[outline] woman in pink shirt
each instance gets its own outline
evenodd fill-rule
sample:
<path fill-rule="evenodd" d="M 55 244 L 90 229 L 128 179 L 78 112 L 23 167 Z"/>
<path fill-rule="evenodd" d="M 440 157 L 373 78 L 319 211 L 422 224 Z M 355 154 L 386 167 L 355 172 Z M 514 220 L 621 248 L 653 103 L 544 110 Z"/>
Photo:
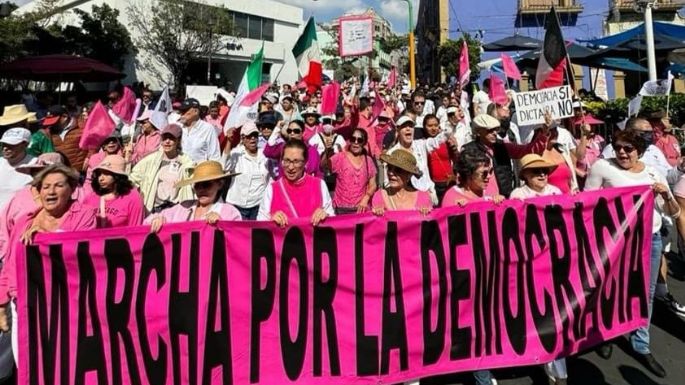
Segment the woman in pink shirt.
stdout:
<path fill-rule="evenodd" d="M 219 105 L 218 101 L 213 101 L 209 103 L 208 113 L 204 120 L 209 123 L 215 128 L 217 135 L 220 135 L 223 131 L 223 125 L 222 123 L 223 117 L 220 113 Z"/>
<path fill-rule="evenodd" d="M 503 202 L 505 197 L 501 195 L 489 196 L 485 193 L 488 185 L 492 171 L 490 158 L 487 154 L 476 147 L 466 147 L 460 154 L 459 159 L 456 165 L 459 183 L 447 190 L 442 202 L 442 207 L 458 206 L 463 207 L 469 203 L 490 200 L 497 204 Z"/>
<path fill-rule="evenodd" d="M 303 134 L 303 139 L 307 144 L 311 138 L 322 131 L 322 126 L 320 120 L 321 114 L 318 112 L 316 107 L 308 107 L 301 115 L 305 122 L 305 126 Z"/>
<path fill-rule="evenodd" d="M 93 170 L 102 162 L 104 158 L 110 155 L 124 155 L 122 138 L 118 133 L 114 133 L 103 142 L 101 146 L 101 150 L 99 152 L 91 154 L 84 162 L 84 167 L 86 170 L 86 176 L 84 182 L 84 187 L 87 193 L 93 192 L 91 186 Z"/>
<path fill-rule="evenodd" d="M 37 175 L 32 184 L 39 194 L 41 207 L 23 215 L 16 221 L 15 226 L 10 235 L 10 247 L 4 261 L 4 266 L 0 274 L 0 330 L 7 332 L 9 328 L 5 305 L 17 297 L 16 272 L 16 255 L 18 248 L 32 243 L 34 236 L 38 233 L 46 233 L 87 230 L 96 228 L 96 221 L 93 210 L 86 208 L 71 197 L 78 185 L 79 175 L 73 169 L 61 164 L 56 164 L 47 167 Z M 16 328 L 17 321 L 15 317 L 12 328 Z M 11 337 L 16 338 L 16 331 Z"/>
<path fill-rule="evenodd" d="M 164 223 L 173 223 L 203 220 L 212 225 L 221 220 L 226 221 L 238 221 L 242 219 L 239 211 L 232 205 L 224 202 L 220 193 L 225 184 L 225 178 L 235 174 L 225 173 L 221 163 L 214 161 L 203 161 L 195 167 L 191 178 L 183 180 L 177 183 L 177 187 L 192 185 L 197 200 L 185 201 L 163 210 L 159 213 L 151 215 L 145 220 L 145 224 L 151 224 L 151 232 L 158 232 Z"/>
<path fill-rule="evenodd" d="M 388 183 L 386 188 L 378 190 L 374 195 L 372 201 L 372 211 L 375 215 L 382 216 L 386 211 L 413 210 L 418 210 L 424 215 L 429 213 L 432 209 L 432 202 L 429 192 L 416 190 L 411 184 L 411 175 L 420 176 L 421 173 L 416 163 L 416 159 L 412 153 L 403 149 L 397 149 L 389 155 L 386 153 L 381 154 L 380 160 L 387 164 Z"/>
<path fill-rule="evenodd" d="M 146 110 L 138 120 L 142 127 L 141 133 L 136 137 L 130 157 L 130 161 L 133 166 L 146 156 L 158 150 L 160 146 L 161 140 L 160 130 L 166 126 L 167 121 L 165 112 L 154 112 L 150 110 Z"/>
<path fill-rule="evenodd" d="M 324 153 L 323 163 L 325 168 L 331 171 L 336 177 L 335 190 L 333 196 L 333 204 L 336 215 L 365 212 L 377 187 L 375 179 L 377 172 L 374 160 L 366 153 L 365 146 L 367 142 L 367 132 L 360 128 L 355 128 L 352 133 L 345 150 L 331 156 L 332 151 Z"/>
<path fill-rule="evenodd" d="M 300 139 L 291 139 L 284 145 L 281 159 L 282 177 L 272 182 L 266 188 L 263 199 L 260 205 L 257 220 L 270 220 L 282 227 L 287 226 L 290 219 L 301 218 L 310 218 L 312 224 L 316 226 L 328 217 L 335 215 L 327 186 L 323 180 L 305 173 L 305 167 L 308 157 L 308 146 Z"/>
<path fill-rule="evenodd" d="M 124 158 L 119 155 L 109 155 L 94 169 L 91 185 L 93 192 L 89 193 L 84 200 L 84 204 L 92 208 L 97 214 L 98 228 L 106 228 L 130 226 L 137 226 L 142 224 L 145 212 L 142 197 L 129 179 L 126 169 L 127 163 Z"/>

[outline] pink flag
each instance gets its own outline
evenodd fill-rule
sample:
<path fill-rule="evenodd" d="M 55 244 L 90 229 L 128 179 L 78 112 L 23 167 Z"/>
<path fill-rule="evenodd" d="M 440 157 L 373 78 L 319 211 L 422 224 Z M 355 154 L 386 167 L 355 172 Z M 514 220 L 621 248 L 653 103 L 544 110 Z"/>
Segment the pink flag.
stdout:
<path fill-rule="evenodd" d="M 336 82 L 332 82 L 322 88 L 321 111 L 321 115 L 328 115 L 335 114 L 337 107 L 338 102 L 340 95 L 340 84 Z"/>
<path fill-rule="evenodd" d="M 136 105 L 136 100 L 135 95 L 129 87 L 124 87 L 123 95 L 121 99 L 112 107 L 112 111 L 123 121 L 127 124 L 130 124 L 133 120 L 134 116 L 133 116 Z"/>
<path fill-rule="evenodd" d="M 379 94 L 378 89 L 374 89 L 375 93 L 374 103 L 372 107 L 372 113 L 375 118 L 377 118 L 385 108 L 385 105 L 383 96 Z"/>
<path fill-rule="evenodd" d="M 244 97 L 241 101 L 240 106 L 251 106 L 259 102 L 263 94 L 268 90 L 272 83 L 266 83 L 255 89 L 251 91 L 247 94 Z"/>
<path fill-rule="evenodd" d="M 491 101 L 498 104 L 507 104 L 507 97 L 503 80 L 498 76 L 491 72 L 490 77 L 490 81 L 489 96 Z"/>
<path fill-rule="evenodd" d="M 99 100 L 90 113 L 85 124 L 79 144 L 79 147 L 83 150 L 98 150 L 105 139 L 109 137 L 114 132 L 116 125 L 107 110 Z"/>
<path fill-rule="evenodd" d="M 470 70 L 469 57 L 468 46 L 465 39 L 463 40 L 463 44 L 460 56 L 459 65 L 459 80 L 462 87 L 469 83 L 470 76 L 471 72 Z"/>
<path fill-rule="evenodd" d="M 502 64 L 505 75 L 509 78 L 517 80 L 521 80 L 521 74 L 517 66 L 511 57 L 505 53 L 501 53 Z"/>
<path fill-rule="evenodd" d="M 397 74 L 396 69 L 394 66 L 389 74 L 387 82 L 387 87 L 388 89 L 392 89 L 395 87 L 396 83 Z"/>

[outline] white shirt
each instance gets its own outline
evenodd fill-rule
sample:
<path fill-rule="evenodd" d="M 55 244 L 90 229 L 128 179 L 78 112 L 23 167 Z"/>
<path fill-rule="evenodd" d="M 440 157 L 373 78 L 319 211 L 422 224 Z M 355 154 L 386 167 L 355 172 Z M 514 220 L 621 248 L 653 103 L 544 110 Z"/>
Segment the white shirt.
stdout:
<path fill-rule="evenodd" d="M 475 116 L 487 113 L 487 108 L 491 101 L 488 94 L 482 90 L 478 90 L 474 95 L 473 100 L 475 111 Z"/>
<path fill-rule="evenodd" d="M 457 143 L 459 151 L 461 151 L 462 146 L 473 141 L 473 133 L 471 128 L 462 121 L 457 123 L 456 126 L 449 122 L 449 120 L 443 124 L 443 131 L 447 134 L 451 134 L 455 136 Z"/>
<path fill-rule="evenodd" d="M 265 190 L 270 181 L 270 177 L 268 165 L 268 160 L 263 154 L 262 150 L 258 149 L 256 156 L 248 154 L 243 146 L 239 146 L 232 150 L 228 159 L 226 167 L 227 171 L 241 173 L 232 177 L 226 199 L 226 202 L 242 208 L 251 208 L 257 206 L 261 201 Z"/>
<path fill-rule="evenodd" d="M 555 186 L 548 184 L 547 183 L 541 192 L 532 189 L 526 185 L 514 189 L 510 195 L 510 199 L 522 199 L 522 200 L 530 198 L 546 196 L 555 195 L 562 195 L 561 190 Z"/>
<path fill-rule="evenodd" d="M 625 170 L 616 165 L 612 159 L 600 159 L 592 165 L 586 180 L 585 187 L 585 191 L 599 190 L 600 188 L 623 187 L 647 185 L 651 185 L 655 183 L 661 183 L 667 186 L 666 178 L 661 174 L 656 169 L 645 163 L 645 167 L 643 171 L 636 173 Z M 661 229 L 663 208 L 665 203 L 660 194 L 655 197 L 653 219 L 652 234 L 656 233 Z M 671 193 L 669 188 L 669 195 Z"/>
<path fill-rule="evenodd" d="M 190 157 L 193 161 L 197 163 L 208 160 L 221 161 L 221 153 L 217 135 L 215 129 L 211 124 L 201 120 L 197 120 L 191 127 L 183 126 L 182 130 L 181 146 L 184 153 Z"/>
<path fill-rule="evenodd" d="M 424 139 L 416 139 L 412 141 L 411 148 L 410 150 L 416 159 L 418 167 L 422 174 L 421 177 L 411 176 L 411 182 L 414 188 L 421 191 L 434 191 L 434 184 L 430 177 L 428 165 L 428 153 L 432 152 L 438 149 L 442 144 L 446 142 L 447 137 L 443 131 L 435 137 Z M 390 148 L 388 152 L 391 153 L 398 149 L 403 148 L 399 142 Z M 386 165 L 384 165 L 384 171 L 385 175 L 384 180 L 388 181 L 387 174 Z"/>
<path fill-rule="evenodd" d="M 640 161 L 653 168 L 662 175 L 665 179 L 672 168 L 659 148 L 654 145 L 649 145 L 640 159 Z M 605 159 L 615 158 L 615 153 L 612 144 L 608 144 L 602 152 L 601 157 Z"/>
<path fill-rule="evenodd" d="M 271 208 L 271 204 L 273 197 L 273 189 L 274 183 L 270 183 L 266 188 L 261 202 L 259 208 L 257 219 L 261 221 L 271 220 L 271 216 L 270 212 Z M 332 200 L 329 193 L 328 188 L 323 180 L 320 180 L 320 185 L 322 201 L 322 207 L 329 216 L 335 216 L 335 212 L 333 207 Z"/>
<path fill-rule="evenodd" d="M 324 142 L 322 138 L 323 134 L 316 134 L 310 138 L 309 143 L 310 146 L 316 146 L 317 150 L 320 155 L 325 151 L 325 146 Z M 334 153 L 337 153 L 343 150 L 346 144 L 346 143 L 342 135 L 334 134 L 333 133 L 334 137 L 333 148 Z"/>
<path fill-rule="evenodd" d="M 23 188 L 30 183 L 33 179 L 31 175 L 18 172 L 15 168 L 21 165 L 31 164 L 35 162 L 35 158 L 32 156 L 27 154 L 20 162 L 13 166 L 9 164 L 9 163 L 4 157 L 0 158 L 0 180 L 3 180 L 0 184 L 0 207 L 4 207 L 7 202 L 12 198 L 15 193 Z"/>

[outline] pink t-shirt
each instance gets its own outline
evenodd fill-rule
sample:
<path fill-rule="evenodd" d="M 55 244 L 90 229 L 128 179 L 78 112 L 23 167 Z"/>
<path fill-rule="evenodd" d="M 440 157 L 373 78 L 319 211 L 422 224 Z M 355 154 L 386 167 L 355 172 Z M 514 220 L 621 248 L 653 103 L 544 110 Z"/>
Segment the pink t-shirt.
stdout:
<path fill-rule="evenodd" d="M 558 166 L 553 172 L 549 174 L 548 179 L 548 183 L 558 188 L 562 193 L 566 194 L 571 192 L 571 185 L 570 183 L 573 176 L 572 172 L 566 163 L 567 162 L 561 162 Z"/>
<path fill-rule="evenodd" d="M 161 141 L 161 136 L 159 132 L 155 130 L 151 133 L 147 135 L 139 135 L 133 148 L 131 159 L 131 163 L 135 164 L 147 155 L 156 151 L 159 149 Z"/>
<path fill-rule="evenodd" d="M 398 207 L 393 200 L 384 189 L 379 189 L 374 195 L 372 199 L 372 207 L 376 208 L 378 207 L 382 207 L 386 210 L 390 211 L 409 210 L 418 210 L 424 208 L 432 211 L 432 201 L 429 193 L 425 191 L 416 191 L 416 199 L 412 207 Z"/>
<path fill-rule="evenodd" d="M 305 143 L 309 143 L 309 141 L 312 137 L 321 132 L 322 132 L 322 126 L 321 124 L 317 124 L 313 126 L 311 126 L 305 125 L 305 128 L 303 134 L 303 140 Z"/>
<path fill-rule="evenodd" d="M 20 240 L 23 233 L 30 228 L 33 220 L 40 210 L 39 209 L 24 215 L 16 221 L 14 230 L 11 232 L 9 244 L 13 246 L 8 249 L 8 254 L 4 261 L 4 265 L 0 273 L 0 304 L 6 303 L 12 298 L 16 298 L 17 293 L 16 272 L 16 267 L 17 249 L 24 247 Z M 89 230 L 96 228 L 96 219 L 93 210 L 76 201 L 72 201 L 71 206 L 65 214 L 62 223 L 59 227 L 58 232 Z"/>
<path fill-rule="evenodd" d="M 127 195 L 118 196 L 114 199 L 104 201 L 104 207 L 105 217 L 101 218 L 100 214 L 101 206 L 101 197 L 94 192 L 87 195 L 84 200 L 84 204 L 92 209 L 98 218 L 98 228 L 106 228 L 132 226 L 142 225 L 145 211 L 142 198 L 138 191 L 134 188 Z"/>
<path fill-rule="evenodd" d="M 680 146 L 677 138 L 673 135 L 663 135 L 656 141 L 655 145 L 661 150 L 670 166 L 673 167 L 677 166 L 680 156 Z"/>
<path fill-rule="evenodd" d="M 324 182 L 320 179 L 306 174 L 303 178 L 295 182 L 291 182 L 284 178 L 274 181 L 271 186 L 273 192 L 270 210 L 270 214 L 272 215 L 279 211 L 284 212 L 290 218 L 308 218 L 312 216 L 315 211 L 323 206 L 323 199 L 321 191 L 321 187 Z"/>
<path fill-rule="evenodd" d="M 491 200 L 491 195 L 488 194 L 487 189 L 484 193 L 483 197 L 477 197 L 472 194 L 467 194 L 463 189 L 458 186 L 452 186 L 444 195 L 441 207 L 450 207 L 458 205 L 457 201 L 464 200 L 468 203 L 480 202 L 484 201 Z"/>
<path fill-rule="evenodd" d="M 193 221 L 193 211 L 196 207 L 197 202 L 193 200 L 189 201 L 185 201 L 164 210 L 157 214 L 150 215 L 145 219 L 144 224 L 150 224 L 155 217 L 160 216 L 164 217 L 167 223 L 176 223 Z M 222 202 L 217 202 L 212 207 L 209 212 L 213 212 L 218 213 L 222 221 L 238 221 L 242 220 L 240 213 L 233 205 Z"/>
<path fill-rule="evenodd" d="M 333 173 L 337 174 L 335 190 L 333 200 L 334 207 L 351 208 L 357 206 L 366 192 L 369 181 L 376 176 L 377 172 L 373 159 L 367 155 L 363 155 L 362 162 L 359 168 L 352 164 L 347 151 L 343 151 L 334 155 L 331 159 L 331 169 Z"/>

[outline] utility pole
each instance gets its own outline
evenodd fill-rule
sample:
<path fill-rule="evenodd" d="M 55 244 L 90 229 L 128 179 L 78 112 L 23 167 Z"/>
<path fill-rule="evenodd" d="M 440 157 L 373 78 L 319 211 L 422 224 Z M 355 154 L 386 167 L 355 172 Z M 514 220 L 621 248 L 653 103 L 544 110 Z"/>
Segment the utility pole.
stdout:
<path fill-rule="evenodd" d="M 416 77 L 415 54 L 415 40 L 414 36 L 413 15 L 413 7 L 412 0 L 404 0 L 408 5 L 408 18 L 409 34 L 408 32 L 409 40 L 409 53 L 410 75 L 410 86 L 413 90 L 416 86 Z"/>
<path fill-rule="evenodd" d="M 637 0 L 635 4 L 635 9 L 639 12 L 644 12 L 644 20 L 646 43 L 649 79 L 651 81 L 657 81 L 654 35 L 652 13 L 653 9 L 657 8 L 656 0 Z"/>

